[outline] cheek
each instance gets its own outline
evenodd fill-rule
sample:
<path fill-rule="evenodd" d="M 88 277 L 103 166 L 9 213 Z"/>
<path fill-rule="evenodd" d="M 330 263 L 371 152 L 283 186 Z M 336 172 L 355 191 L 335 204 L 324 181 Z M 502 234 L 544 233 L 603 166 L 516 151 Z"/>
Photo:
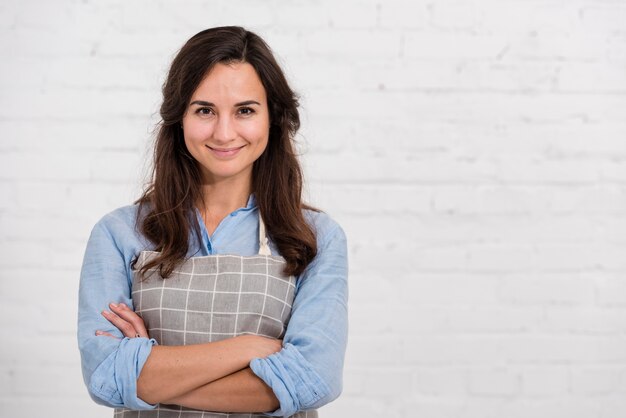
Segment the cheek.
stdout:
<path fill-rule="evenodd" d="M 209 126 L 205 125 L 197 124 L 189 124 L 185 126 L 183 131 L 185 142 L 188 147 L 198 146 L 200 144 L 211 134 Z"/>
<path fill-rule="evenodd" d="M 240 131 L 243 136 L 247 137 L 248 140 L 264 146 L 267 142 L 269 134 L 269 123 L 259 123 L 257 124 L 252 124 L 247 126 L 243 126 L 241 131 Z"/>

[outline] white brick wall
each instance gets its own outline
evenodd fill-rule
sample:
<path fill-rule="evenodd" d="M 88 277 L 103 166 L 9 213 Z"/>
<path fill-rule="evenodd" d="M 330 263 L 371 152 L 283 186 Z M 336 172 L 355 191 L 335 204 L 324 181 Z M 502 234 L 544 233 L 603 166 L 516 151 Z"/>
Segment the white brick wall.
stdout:
<path fill-rule="evenodd" d="M 343 225 L 349 237 L 351 264 L 351 332 L 342 398 L 322 410 L 323 417 L 622 418 L 626 415 L 626 44 L 626 3 L 620 0 L 310 1 L 153 1 L 4 0 L 0 6 L 0 294 L 0 327 L 4 332 L 0 352 L 0 417 L 111 416 L 111 411 L 93 404 L 82 385 L 75 336 L 78 273 L 88 232 L 99 217 L 111 209 L 131 202 L 139 191 L 160 96 L 159 89 L 171 57 L 189 36 L 208 26 L 240 23 L 263 35 L 274 48 L 302 98 L 304 126 L 300 135 L 311 201 L 325 209 Z"/>

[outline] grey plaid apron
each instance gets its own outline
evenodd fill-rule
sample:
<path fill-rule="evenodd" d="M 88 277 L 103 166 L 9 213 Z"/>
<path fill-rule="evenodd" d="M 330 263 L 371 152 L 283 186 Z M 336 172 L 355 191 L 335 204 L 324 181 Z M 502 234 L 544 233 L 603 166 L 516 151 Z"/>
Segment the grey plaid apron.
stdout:
<path fill-rule="evenodd" d="M 255 256 L 219 255 L 193 257 L 183 262 L 168 279 L 163 279 L 156 270 L 150 271 L 142 281 L 136 270 L 159 253 L 148 251 L 141 252 L 136 265 L 132 288 L 132 297 L 135 310 L 143 319 L 150 337 L 156 339 L 160 345 L 185 345 L 212 342 L 244 334 L 253 334 L 276 338 L 283 337 L 290 315 L 295 293 L 296 280 L 293 276 L 287 277 L 283 274 L 285 260 L 281 257 L 271 255 L 262 220 L 259 216 L 259 254 Z M 268 417 L 262 414 L 222 413 L 197 410 L 179 406 L 158 404 L 155 409 L 140 411 L 118 408 L 114 412 L 114 418 L 149 417 L 167 418 L 190 417 L 217 418 Z M 304 418 L 314 418 L 318 416 L 315 410 L 298 412 L 291 417 Z"/>

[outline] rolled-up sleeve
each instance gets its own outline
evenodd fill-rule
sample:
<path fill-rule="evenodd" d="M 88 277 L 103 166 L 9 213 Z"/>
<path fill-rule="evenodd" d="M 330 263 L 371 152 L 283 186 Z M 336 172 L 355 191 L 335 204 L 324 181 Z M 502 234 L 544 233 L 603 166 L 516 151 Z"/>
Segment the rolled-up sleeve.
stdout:
<path fill-rule="evenodd" d="M 148 338 L 124 338 L 120 331 L 100 314 L 112 302 L 116 303 L 123 302 L 132 307 L 131 286 L 129 279 L 129 261 L 115 236 L 116 220 L 112 217 L 105 217 L 94 227 L 88 242 L 82 266 L 79 290 L 78 338 L 83 376 L 89 392 L 93 400 L 100 404 L 112 407 L 126 407 L 132 409 L 151 409 L 155 407 L 137 398 L 137 378 L 156 341 Z M 94 335 L 97 330 L 109 332 L 121 339 Z"/>
<path fill-rule="evenodd" d="M 289 416 L 301 410 L 318 408 L 337 398 L 342 390 L 343 365 L 347 341 L 348 321 L 347 303 L 348 295 L 348 270 L 346 237 L 343 230 L 333 221 L 325 234 L 318 233 L 318 254 L 299 279 L 291 317 L 283 341 L 284 348 L 279 352 L 263 359 L 259 358 L 253 360 L 250 365 L 253 372 L 272 388 L 280 403 L 280 409 L 266 414 L 273 416 Z"/>

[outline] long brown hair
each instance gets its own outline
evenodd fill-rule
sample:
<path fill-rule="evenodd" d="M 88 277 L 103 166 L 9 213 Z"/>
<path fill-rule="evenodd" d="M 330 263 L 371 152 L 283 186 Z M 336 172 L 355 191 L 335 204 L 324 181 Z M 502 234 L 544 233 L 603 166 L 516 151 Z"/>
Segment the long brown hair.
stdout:
<path fill-rule="evenodd" d="M 142 233 L 153 243 L 160 254 L 140 268 L 140 273 L 145 274 L 149 269 L 158 268 L 161 276 L 168 278 L 178 263 L 184 260 L 190 248 L 192 235 L 201 243 L 201 230 L 195 212 L 195 204 L 203 198 L 199 165 L 186 148 L 181 123 L 193 93 L 207 73 L 218 63 L 246 62 L 254 67 L 266 91 L 270 117 L 269 141 L 265 150 L 253 165 L 252 188 L 269 236 L 275 244 L 286 261 L 285 274 L 299 275 L 317 254 L 316 235 L 303 216 L 303 208 L 313 209 L 302 203 L 302 173 L 293 145 L 294 136 L 300 125 L 297 96 L 289 86 L 268 45 L 257 35 L 240 27 L 219 27 L 205 30 L 190 38 L 174 59 L 163 87 L 163 101 L 160 109 L 161 121 L 157 130 L 152 178 L 146 190 L 138 200 L 137 223 Z"/>

